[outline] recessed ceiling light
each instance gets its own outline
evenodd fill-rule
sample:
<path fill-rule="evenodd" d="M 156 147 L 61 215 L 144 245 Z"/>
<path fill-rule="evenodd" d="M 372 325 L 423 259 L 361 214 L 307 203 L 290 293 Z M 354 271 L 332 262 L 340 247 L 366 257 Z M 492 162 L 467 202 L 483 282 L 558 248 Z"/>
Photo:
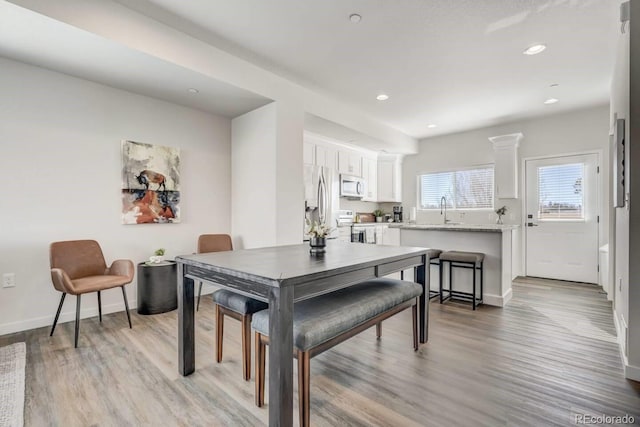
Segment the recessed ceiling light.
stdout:
<path fill-rule="evenodd" d="M 349 20 L 353 23 L 357 23 L 361 21 L 362 20 L 362 16 L 358 14 L 354 13 L 349 16 Z"/>
<path fill-rule="evenodd" d="M 389 96 L 385 94 L 380 94 L 375 98 L 380 101 L 385 101 L 389 99 Z"/>
<path fill-rule="evenodd" d="M 545 106 L 546 105 L 549 105 L 554 104 L 558 102 L 559 102 L 559 100 L 555 98 L 550 98 L 544 101 Z"/>
<path fill-rule="evenodd" d="M 426 127 L 433 129 L 431 128 L 435 128 L 438 126 L 435 124 L 430 124 Z"/>
<path fill-rule="evenodd" d="M 523 51 L 523 54 L 528 55 L 534 55 L 538 54 L 542 52 L 546 49 L 546 45 L 542 44 L 537 44 L 529 47 Z"/>
<path fill-rule="evenodd" d="M 193 94 L 195 94 L 199 93 L 199 90 L 198 90 L 194 88 L 189 88 L 188 91 L 189 92 Z"/>

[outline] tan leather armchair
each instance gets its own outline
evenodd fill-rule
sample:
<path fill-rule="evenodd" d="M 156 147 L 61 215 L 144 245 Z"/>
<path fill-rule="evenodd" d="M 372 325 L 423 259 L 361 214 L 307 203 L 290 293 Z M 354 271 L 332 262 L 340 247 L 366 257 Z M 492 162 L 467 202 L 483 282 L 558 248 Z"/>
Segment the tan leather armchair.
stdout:
<path fill-rule="evenodd" d="M 102 323 L 101 291 L 117 287 L 121 287 L 130 328 L 132 328 L 127 298 L 124 286 L 132 282 L 134 275 L 134 265 L 132 261 L 123 259 L 114 261 L 111 266 L 107 267 L 103 254 L 98 242 L 90 240 L 51 242 L 50 253 L 51 277 L 55 289 L 63 293 L 61 298 L 51 331 L 50 336 L 53 335 L 64 301 L 67 294 L 76 295 L 75 345 L 77 349 L 79 329 L 81 300 L 81 295 L 86 293 L 97 292 L 98 297 L 99 319 Z"/>

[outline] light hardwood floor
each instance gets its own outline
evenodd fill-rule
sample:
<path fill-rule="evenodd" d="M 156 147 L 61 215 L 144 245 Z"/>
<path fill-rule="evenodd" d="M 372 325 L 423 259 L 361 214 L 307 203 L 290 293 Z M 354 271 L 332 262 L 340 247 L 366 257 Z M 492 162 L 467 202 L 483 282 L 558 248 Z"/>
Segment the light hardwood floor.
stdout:
<path fill-rule="evenodd" d="M 454 426 L 526 426 L 573 425 L 575 414 L 633 415 L 640 424 L 640 384 L 624 380 L 609 302 L 594 286 L 521 278 L 514 283 L 514 299 L 504 309 L 482 306 L 474 313 L 467 304 L 431 304 L 430 339 L 416 354 L 412 350 L 410 314 L 405 312 L 384 323 L 382 340 L 375 340 L 375 327 L 311 360 L 311 423 L 320 426 Z M 223 363 L 215 363 L 213 305 L 207 296 L 197 314 L 197 371 L 185 379 L 177 374 L 177 312 L 145 317 L 132 312 L 133 329 L 129 331 L 123 312 L 105 316 L 101 326 L 95 318 L 82 320 L 79 348 L 73 349 L 73 323 L 60 324 L 51 339 L 46 328 L 0 337 L 0 346 L 19 341 L 27 342 L 26 426 L 213 426 L 266 425 L 268 405 L 261 409 L 254 407 L 254 371 L 251 382 L 242 381 L 240 350 L 240 323 L 230 319 L 225 322 L 225 350 Z"/>

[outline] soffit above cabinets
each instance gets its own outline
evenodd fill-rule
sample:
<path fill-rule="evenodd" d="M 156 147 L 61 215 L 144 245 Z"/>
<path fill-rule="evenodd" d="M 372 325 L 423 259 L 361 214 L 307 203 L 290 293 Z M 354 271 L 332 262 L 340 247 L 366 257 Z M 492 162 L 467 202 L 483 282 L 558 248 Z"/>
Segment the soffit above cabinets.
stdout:
<path fill-rule="evenodd" d="M 129 48 L 118 43 L 0 0 L 0 56 L 34 65 L 102 84 L 231 118 L 272 102 L 267 98 L 216 80 L 177 65 Z M 197 93 L 189 92 L 190 88 L 197 89 Z"/>

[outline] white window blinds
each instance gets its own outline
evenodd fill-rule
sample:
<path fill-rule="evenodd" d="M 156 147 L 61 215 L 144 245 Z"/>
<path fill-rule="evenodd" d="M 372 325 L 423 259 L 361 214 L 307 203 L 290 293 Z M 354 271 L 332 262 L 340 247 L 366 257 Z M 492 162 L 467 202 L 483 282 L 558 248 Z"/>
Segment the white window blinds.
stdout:
<path fill-rule="evenodd" d="M 584 164 L 580 163 L 570 164 L 542 167 L 538 168 L 538 177 L 539 199 L 538 219 L 584 219 L 584 195 L 582 186 L 584 175 Z"/>
<path fill-rule="evenodd" d="M 419 177 L 420 189 L 420 203 L 421 209 L 439 209 L 442 196 L 446 198 L 448 208 L 461 209 L 492 209 L 494 205 L 494 167 L 425 174 Z"/>

